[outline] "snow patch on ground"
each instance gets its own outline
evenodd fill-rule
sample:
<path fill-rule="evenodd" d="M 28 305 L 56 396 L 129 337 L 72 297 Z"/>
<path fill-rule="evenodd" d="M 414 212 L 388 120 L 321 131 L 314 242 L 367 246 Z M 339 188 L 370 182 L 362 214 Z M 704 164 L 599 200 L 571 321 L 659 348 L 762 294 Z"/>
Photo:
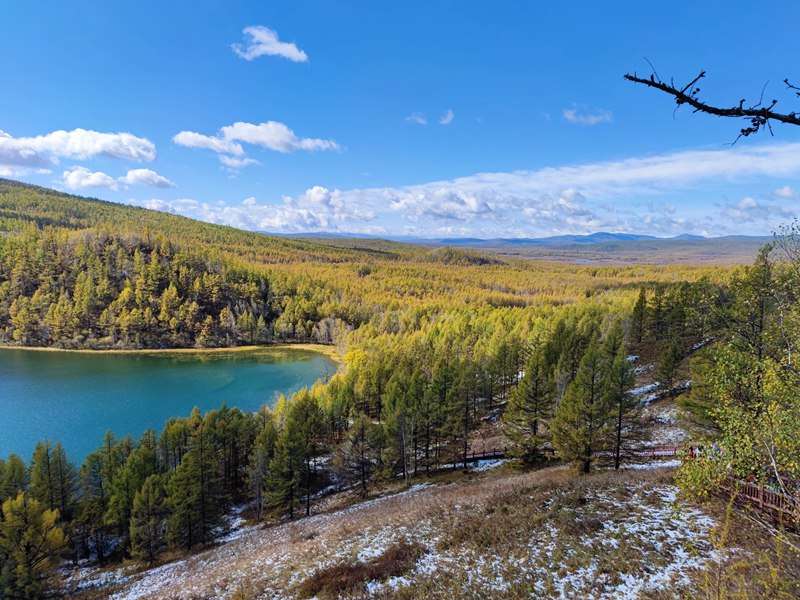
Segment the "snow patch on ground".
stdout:
<path fill-rule="evenodd" d="M 68 573 L 66 578 L 67 586 L 71 593 L 83 592 L 95 588 L 100 589 L 124 584 L 132 578 L 127 574 L 125 569 L 115 569 L 106 571 L 102 571 L 94 567 L 83 567 Z"/>
<path fill-rule="evenodd" d="M 660 386 L 659 382 L 655 382 L 633 389 L 629 393 L 634 396 L 641 396 L 655 390 Z"/>
<path fill-rule="evenodd" d="M 693 345 L 691 348 L 692 352 L 700 349 L 712 342 L 714 339 L 713 337 L 709 337 Z"/>
<path fill-rule="evenodd" d="M 642 365 L 635 367 L 634 372 L 637 376 L 641 376 L 653 370 L 656 367 L 652 364 L 648 364 L 646 365 Z"/>
<path fill-rule="evenodd" d="M 688 441 L 689 435 L 682 425 L 681 410 L 673 404 L 668 406 L 658 405 L 654 405 L 648 406 L 644 413 L 643 417 L 651 423 L 649 444 L 654 445 L 680 445 Z"/>
<path fill-rule="evenodd" d="M 652 461 L 645 463 L 639 463 L 623 464 L 621 468 L 625 469 L 640 470 L 651 470 L 663 468 L 676 468 L 681 466 L 681 462 L 678 458 L 673 460 L 661 461 Z"/>
<path fill-rule="evenodd" d="M 370 562 L 401 541 L 422 545 L 425 552 L 408 574 L 368 583 L 365 590 L 371 597 L 416 587 L 441 592 L 458 587 L 469 597 L 485 597 L 504 592 L 515 597 L 526 594 L 546 598 L 634 598 L 651 593 L 668 595 L 689 584 L 689 575 L 702 568 L 712 551 L 708 533 L 714 521 L 697 509 L 676 506 L 677 488 L 664 484 L 625 483 L 625 493 L 620 495 L 617 487 L 587 493 L 585 506 L 566 505 L 567 518 L 559 519 L 560 509 L 551 518 L 509 535 L 520 537 L 510 553 L 452 539 L 446 523 L 485 518 L 487 508 L 447 485 L 423 483 L 397 493 L 377 497 L 344 509 L 270 527 L 258 528 L 237 522 L 242 513 L 231 515 L 233 541 L 142 573 L 124 569 L 102 572 L 97 569 L 78 569 L 72 576 L 73 584 L 107 590 L 108 596 L 120 600 L 144 598 L 226 598 L 243 589 L 253 596 L 269 598 L 292 597 L 295 586 L 322 568 L 359 561 Z M 632 469 L 673 467 L 675 460 L 627 466 Z M 594 525 L 577 535 L 571 528 L 588 517 Z M 495 469 L 503 460 L 486 460 L 482 466 Z M 554 491 L 550 501 L 559 506 L 559 491 Z M 122 585 L 126 588 L 113 594 L 113 587 Z"/>
<path fill-rule="evenodd" d="M 582 548 L 562 548 L 563 534 L 549 521 L 533 529 L 529 544 L 508 556 L 496 556 L 471 547 L 440 550 L 433 548 L 418 561 L 411 573 L 382 582 L 369 582 L 368 592 L 372 595 L 413 585 L 422 577 L 433 587 L 436 581 L 460 581 L 467 595 L 525 589 L 534 590 L 533 596 L 564 599 L 583 598 L 613 599 L 638 598 L 645 592 L 669 593 L 679 586 L 688 586 L 691 572 L 703 568 L 712 549 L 708 535 L 714 521 L 697 509 L 676 507 L 677 488 L 671 486 L 661 486 L 653 490 L 636 490 L 624 517 L 603 522 L 599 531 L 582 539 Z M 631 545 L 641 548 L 641 564 L 632 565 L 629 560 L 619 562 L 622 572 L 612 573 L 594 557 L 608 554 L 630 552 Z M 620 501 L 598 492 L 592 501 L 612 506 Z M 661 468 L 674 465 L 673 461 L 667 461 L 645 468 Z M 658 556 L 657 564 L 651 563 L 652 556 Z"/>
<path fill-rule="evenodd" d="M 474 463 L 470 466 L 470 470 L 476 472 L 481 472 L 496 468 L 501 466 L 508 461 L 505 459 L 485 459 L 483 460 L 479 460 Z"/>

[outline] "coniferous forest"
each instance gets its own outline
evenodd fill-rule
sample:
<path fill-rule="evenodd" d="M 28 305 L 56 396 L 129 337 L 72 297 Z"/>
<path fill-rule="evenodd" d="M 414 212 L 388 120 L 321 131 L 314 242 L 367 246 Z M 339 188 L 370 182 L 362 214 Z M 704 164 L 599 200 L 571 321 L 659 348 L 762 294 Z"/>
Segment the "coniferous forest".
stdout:
<path fill-rule="evenodd" d="M 685 464 L 677 476 L 688 496 L 705 497 L 731 477 L 755 478 L 796 496 L 800 464 L 800 434 L 795 357 L 800 321 L 797 299 L 800 240 L 796 226 L 787 228 L 746 267 L 586 267 L 515 260 L 465 250 L 431 249 L 392 242 L 277 238 L 0 180 L 0 343 L 74 349 L 197 348 L 310 341 L 337 346 L 344 360 L 337 375 L 252 414 L 228 407 L 177 417 L 136 439 L 107 434 L 81 465 L 73 463 L 57 440 L 41 440 L 32 457 L 8 456 L 0 461 L 0 598 L 37 598 L 59 588 L 58 565 L 87 561 L 105 565 L 133 558 L 147 564 L 212 543 L 225 533 L 231 508 L 248 504 L 259 523 L 299 518 L 312 512 L 312 498 L 331 486 L 351 488 L 358 497 L 369 497 L 381 481 L 417 479 L 458 464 L 465 468 L 475 433 L 490 417 L 496 417 L 518 467 L 527 469 L 557 459 L 587 474 L 600 462 L 618 469 L 630 450 L 646 442 L 631 357 L 645 354 L 655 361 L 660 390 L 667 395 L 684 384 L 678 369 L 691 370 L 691 391 L 679 398 L 705 443 L 721 450 Z"/>

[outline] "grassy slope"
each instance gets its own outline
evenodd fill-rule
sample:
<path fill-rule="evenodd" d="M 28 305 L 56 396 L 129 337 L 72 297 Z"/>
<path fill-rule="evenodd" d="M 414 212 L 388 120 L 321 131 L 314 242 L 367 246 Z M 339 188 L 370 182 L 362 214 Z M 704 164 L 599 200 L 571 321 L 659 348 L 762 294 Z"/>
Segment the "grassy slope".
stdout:
<path fill-rule="evenodd" d="M 624 597 L 667 598 L 704 596 L 708 576 L 717 578 L 743 592 L 743 586 L 759 587 L 742 579 L 754 570 L 744 564 L 734 568 L 733 556 L 720 544 L 722 563 L 716 563 L 711 528 L 722 515 L 719 505 L 699 509 L 674 503 L 676 492 L 669 469 L 601 473 L 580 478 L 559 467 L 523 474 L 503 468 L 476 474 L 451 473 L 436 477 L 430 483 L 346 507 L 332 508 L 313 517 L 264 529 L 244 528 L 233 541 L 146 572 L 121 567 L 98 577 L 96 572 L 79 571 L 70 583 L 83 586 L 84 597 L 151 598 L 235 597 L 318 597 L 453 598 L 491 597 L 496 598 L 615 598 Z M 751 551 L 736 550 L 736 559 L 757 555 L 763 548 L 740 534 L 728 540 L 729 545 L 749 544 Z"/>

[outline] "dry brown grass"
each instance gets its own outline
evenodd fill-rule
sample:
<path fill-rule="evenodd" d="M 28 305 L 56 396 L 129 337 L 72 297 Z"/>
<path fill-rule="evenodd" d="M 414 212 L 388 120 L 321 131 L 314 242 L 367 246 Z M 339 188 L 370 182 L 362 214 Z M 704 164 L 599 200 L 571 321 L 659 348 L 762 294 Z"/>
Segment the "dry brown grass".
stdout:
<path fill-rule="evenodd" d="M 403 575 L 412 569 L 425 550 L 421 545 L 403 540 L 391 546 L 378 556 L 367 562 L 342 563 L 321 569 L 305 580 L 296 590 L 298 595 L 303 598 L 318 596 L 322 598 L 337 597 L 341 594 L 351 594 L 364 591 L 366 583 L 370 581 L 384 581 L 389 578 Z"/>
<path fill-rule="evenodd" d="M 719 600 L 727 600 L 735 598 L 772 599 L 800 599 L 800 532 L 781 529 L 758 512 L 748 508 L 740 509 L 719 499 L 713 499 L 703 508 L 714 515 L 719 524 L 712 536 L 715 552 L 708 564 L 707 569 L 697 577 L 698 597 Z"/>

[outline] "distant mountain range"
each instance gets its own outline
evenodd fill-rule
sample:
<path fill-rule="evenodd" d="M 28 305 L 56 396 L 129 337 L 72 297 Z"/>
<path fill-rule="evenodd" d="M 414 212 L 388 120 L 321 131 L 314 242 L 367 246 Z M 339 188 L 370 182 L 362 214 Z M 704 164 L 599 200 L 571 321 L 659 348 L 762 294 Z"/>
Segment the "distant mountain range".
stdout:
<path fill-rule="evenodd" d="M 625 233 L 596 232 L 591 234 L 581 235 L 563 235 L 538 238 L 498 238 L 483 240 L 475 238 L 470 239 L 467 243 L 493 243 L 516 244 L 598 244 L 612 242 L 651 241 L 662 239 L 687 240 L 692 239 L 707 239 L 702 236 L 683 234 L 669 238 L 660 238 L 648 235 Z M 458 238 L 440 240 L 444 243 L 453 244 L 465 243 Z"/>
<path fill-rule="evenodd" d="M 341 239 L 383 239 L 421 245 L 482 247 L 487 246 L 492 247 L 514 245 L 586 245 L 605 244 L 617 242 L 645 242 L 730 240 L 762 242 L 770 240 L 772 236 L 732 236 L 710 237 L 686 233 L 671 237 L 666 237 L 629 233 L 601 232 L 589 234 L 560 235 L 536 238 L 478 238 L 474 237 L 454 238 L 427 238 L 412 236 L 378 236 L 350 233 L 311 232 L 296 234 L 286 234 L 267 232 L 260 232 L 267 235 L 296 238 Z"/>
<path fill-rule="evenodd" d="M 598 232 L 586 235 L 564 235 L 536 238 L 440 238 L 436 239 L 405 236 L 389 236 L 378 238 L 374 236 L 318 232 L 280 236 L 299 240 L 303 239 L 334 247 L 389 252 L 400 252 L 413 248 L 450 248 L 476 251 L 502 258 L 519 258 L 550 261 L 562 261 L 580 264 L 611 265 L 650 264 L 656 265 L 679 264 L 706 265 L 735 264 L 750 264 L 762 246 L 772 240 L 772 236 L 738 236 L 705 237 L 691 234 L 683 234 L 667 238 L 629 233 Z"/>

